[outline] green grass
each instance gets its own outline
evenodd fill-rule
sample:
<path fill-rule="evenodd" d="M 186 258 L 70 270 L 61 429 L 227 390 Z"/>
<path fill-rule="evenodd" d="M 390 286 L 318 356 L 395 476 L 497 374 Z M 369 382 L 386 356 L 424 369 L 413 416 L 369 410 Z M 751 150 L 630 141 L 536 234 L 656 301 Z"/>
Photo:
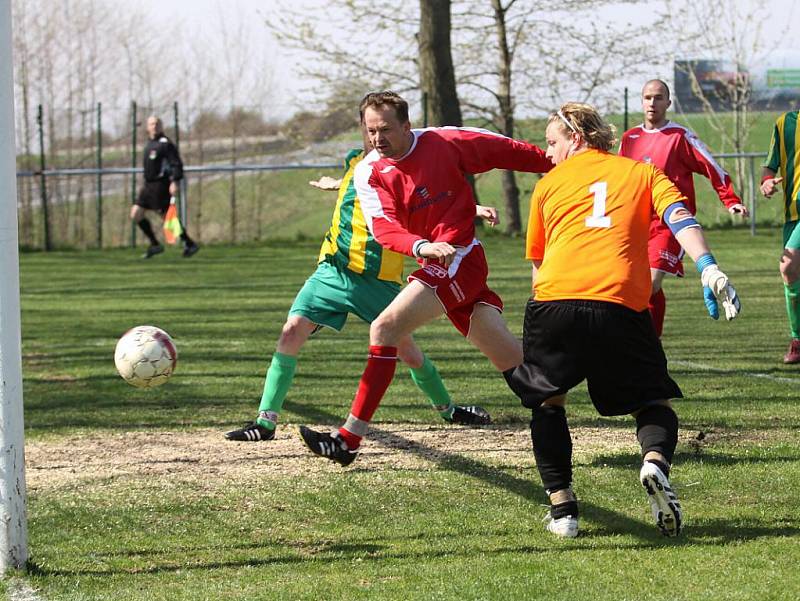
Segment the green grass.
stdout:
<path fill-rule="evenodd" d="M 777 229 L 757 235 L 737 230 L 708 233 L 717 257 L 738 288 L 745 308 L 740 320 L 717 324 L 706 317 L 697 276 L 667 283 L 668 307 L 664 343 L 673 374 L 687 397 L 676 404 L 686 435 L 679 444 L 674 477 L 689 522 L 684 537 L 664 540 L 651 524 L 645 498 L 637 483 L 634 429 L 629 418 L 599 418 L 581 385 L 572 393 L 568 413 L 579 448 L 589 427 L 608 438 L 604 446 L 576 452 L 575 487 L 582 504 L 581 538 L 555 541 L 543 530 L 544 496 L 524 432 L 529 418 L 485 359 L 441 319 L 422 329 L 417 339 L 436 364 L 457 401 L 485 405 L 497 422 L 486 432 L 511 454 L 455 445 L 474 432 L 441 430 L 454 444 L 409 444 L 408 431 L 440 425 L 402 367 L 375 418 L 384 435 L 366 442 L 367 452 L 347 471 L 302 453 L 277 455 L 268 442 L 243 449 L 217 435 L 255 415 L 265 369 L 292 298 L 314 266 L 318 242 L 207 247 L 187 262 L 173 249 L 146 263 L 132 250 L 32 253 L 20 256 L 26 436 L 29 444 L 50 451 L 46 469 L 29 463 L 30 572 L 18 575 L 46 600 L 345 599 L 547 599 L 643 600 L 796 599 L 800 594 L 800 506 L 800 455 L 797 368 L 780 364 L 788 338 L 781 283 L 777 272 L 780 238 Z M 323 332 L 305 346 L 282 418 L 281 438 L 297 423 L 337 424 L 345 414 L 364 362 L 367 326 L 352 318 L 342 333 Z M 128 387 L 114 372 L 112 354 L 117 337 L 140 322 L 158 324 L 174 336 L 180 353 L 177 373 L 167 385 L 147 392 Z M 520 240 L 486 237 L 492 285 L 505 299 L 511 331 L 519 331 L 530 277 Z M 208 439 L 204 453 L 146 461 L 139 455 L 164 442 L 165 434 Z M 63 446 L 90 439 L 110 441 L 95 456 L 73 451 L 86 462 L 79 466 Z M 130 455 L 121 472 L 105 472 L 108 463 Z"/>

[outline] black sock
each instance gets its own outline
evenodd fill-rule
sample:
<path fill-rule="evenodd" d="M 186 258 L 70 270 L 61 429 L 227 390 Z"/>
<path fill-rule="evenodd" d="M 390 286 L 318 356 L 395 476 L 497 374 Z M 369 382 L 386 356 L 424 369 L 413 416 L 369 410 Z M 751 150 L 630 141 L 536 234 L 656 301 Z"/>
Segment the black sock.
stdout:
<path fill-rule="evenodd" d="M 550 492 L 570 488 L 572 479 L 572 466 L 571 462 L 572 448 L 571 436 L 568 427 L 564 407 L 543 404 L 532 411 L 531 432 L 533 450 L 539 472 L 545 489 Z"/>
<path fill-rule="evenodd" d="M 181 224 L 182 233 L 180 234 L 180 238 L 184 244 L 186 246 L 190 246 L 194 244 L 194 242 L 189 236 L 185 229 L 184 229 L 182 225 Z"/>
<path fill-rule="evenodd" d="M 677 443 L 678 435 L 678 420 L 677 416 L 672 408 L 664 405 L 654 405 L 644 409 L 636 416 L 637 430 L 637 438 L 640 443 L 643 457 L 650 451 L 661 453 L 669 464 L 671 464 Z M 666 472 L 662 467 L 663 462 L 653 461 L 668 475 L 669 470 L 667 466 Z"/>
<path fill-rule="evenodd" d="M 150 221 L 146 218 L 142 218 L 138 223 L 139 227 L 147 237 L 149 240 L 151 245 L 155 246 L 159 244 L 157 239 L 154 234 Z"/>
<path fill-rule="evenodd" d="M 575 518 L 579 518 L 577 500 L 573 500 L 557 504 L 558 505 L 551 505 L 550 514 L 553 519 L 559 519 L 567 516 L 571 516 Z"/>

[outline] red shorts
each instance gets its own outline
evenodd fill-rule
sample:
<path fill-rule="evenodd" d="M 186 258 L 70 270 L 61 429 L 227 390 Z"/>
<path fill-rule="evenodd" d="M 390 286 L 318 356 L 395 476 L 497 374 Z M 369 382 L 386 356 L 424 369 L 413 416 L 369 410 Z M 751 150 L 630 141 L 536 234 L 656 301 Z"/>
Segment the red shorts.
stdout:
<path fill-rule="evenodd" d="M 679 277 L 684 277 L 684 271 L 682 260 L 684 253 L 683 249 L 673 235 L 669 228 L 660 221 L 655 221 L 651 223 L 648 243 L 648 249 L 649 263 L 651 268 Z"/>
<path fill-rule="evenodd" d="M 483 249 L 479 242 L 475 241 L 469 246 L 459 250 L 458 255 L 448 269 L 438 263 L 430 263 L 410 274 L 408 280 L 416 280 L 432 289 L 443 307 L 448 318 L 465 338 L 469 332 L 471 318 L 475 304 L 482 303 L 494 307 L 502 313 L 503 303 L 499 296 L 487 287 L 488 267 Z"/>

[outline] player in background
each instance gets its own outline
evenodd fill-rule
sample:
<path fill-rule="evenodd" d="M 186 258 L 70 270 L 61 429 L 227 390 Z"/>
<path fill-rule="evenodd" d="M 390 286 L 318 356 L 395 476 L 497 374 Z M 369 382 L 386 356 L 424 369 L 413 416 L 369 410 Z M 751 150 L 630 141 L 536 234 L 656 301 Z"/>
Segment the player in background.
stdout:
<path fill-rule="evenodd" d="M 778 184 L 782 184 L 784 192 L 784 204 L 783 253 L 780 260 L 780 270 L 784 285 L 784 290 L 792 340 L 782 361 L 788 364 L 800 363 L 800 194 L 800 137 L 798 137 L 798 111 L 790 111 L 779 116 L 775 122 L 768 156 L 764 165 L 760 189 L 766 197 L 770 197 L 776 192 Z"/>
<path fill-rule="evenodd" d="M 696 205 L 693 174 L 698 173 L 708 178 L 721 201 L 731 214 L 748 216 L 748 210 L 734 191 L 730 177 L 714 159 L 706 146 L 691 130 L 668 119 L 666 113 L 671 104 L 669 88 L 665 82 L 655 79 L 647 82 L 642 89 L 642 104 L 644 115 L 644 123 L 625 132 L 622 137 L 619 154 L 640 161 L 652 164 L 661 169 L 686 198 L 686 206 L 692 214 L 696 215 Z M 654 212 L 652 218 L 648 246 L 651 275 L 651 295 L 649 301 L 649 308 L 658 336 L 662 335 L 666 304 L 662 286 L 666 274 L 683 277 L 684 273 L 682 262 L 683 250 L 669 229 Z M 716 320 L 719 316 L 713 294 L 704 289 L 704 298 L 711 317 Z"/>
<path fill-rule="evenodd" d="M 361 204 L 354 187 L 353 176 L 354 170 L 364 157 L 364 150 L 356 149 L 349 152 L 345 160 L 345 174 L 339 181 L 328 177 L 309 183 L 322 189 L 338 189 L 338 198 L 333 214 L 331 226 L 323 240 L 317 267 L 297 295 L 284 325 L 267 372 L 257 418 L 242 428 L 224 434 L 227 439 L 237 441 L 261 441 L 274 439 L 278 418 L 295 373 L 299 351 L 311 335 L 325 325 L 339 332 L 344 327 L 348 314 L 354 314 L 368 323 L 372 322 L 400 291 L 404 257 L 380 246 L 367 229 Z M 412 379 L 446 422 L 479 425 L 491 423 L 489 413 L 479 406 L 459 406 L 454 404 L 433 363 L 421 351 L 409 335 L 399 342 L 398 355 L 410 368 Z M 497 214 L 494 208 L 478 206 L 473 212 L 493 225 L 497 223 Z M 364 135 L 364 148 L 370 148 L 368 139 Z"/>
<path fill-rule="evenodd" d="M 354 461 L 371 419 L 394 376 L 399 344 L 416 329 L 445 313 L 460 333 L 485 354 L 499 371 L 508 371 L 522 361 L 520 341 L 510 332 L 501 316 L 502 300 L 487 286 L 488 268 L 481 243 L 475 238 L 475 198 L 465 176 L 497 168 L 546 173 L 553 165 L 540 148 L 484 130 L 452 127 L 411 129 L 406 101 L 394 92 L 367 93 L 359 108 L 373 149 L 355 169 L 356 189 L 370 229 L 376 240 L 388 250 L 416 257 L 421 267 L 408 276 L 409 283 L 371 325 L 369 355 L 348 417 L 339 431 L 321 433 L 301 425 L 301 437 L 312 452 L 346 466 Z"/>
<path fill-rule="evenodd" d="M 591 401 L 601 415 L 634 415 L 643 459 L 639 478 L 648 495 L 654 519 L 661 532 L 671 537 L 681 532 L 682 510 L 668 478 L 678 433 L 678 419 L 668 400 L 683 395 L 668 373 L 666 358 L 647 311 L 650 283 L 646 242 L 654 210 L 696 263 L 703 286 L 710 287 L 730 320 L 739 312 L 738 299 L 725 274 L 720 271 L 691 212 L 686 208 L 686 198 L 658 168 L 609 153 L 614 143 L 614 131 L 589 104 L 567 103 L 550 116 L 546 129 L 547 153 L 556 166 L 538 182 L 532 195 L 525 254 L 533 263 L 533 296 L 526 306 L 523 337 L 524 363 L 515 369 L 509 383 L 525 405 L 532 410 L 531 433 L 536 464 L 552 507 L 548 530 L 564 538 L 578 535 L 578 503 L 572 488 L 572 444 L 564 408 L 568 391 L 586 378 Z"/>

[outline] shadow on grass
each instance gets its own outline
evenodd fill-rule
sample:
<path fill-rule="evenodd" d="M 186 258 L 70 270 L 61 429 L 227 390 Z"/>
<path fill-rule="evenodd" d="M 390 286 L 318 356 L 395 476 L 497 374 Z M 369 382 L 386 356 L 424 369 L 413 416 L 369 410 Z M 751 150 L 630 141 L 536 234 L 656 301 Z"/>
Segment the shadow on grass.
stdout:
<path fill-rule="evenodd" d="M 799 454 L 787 455 L 771 454 L 767 456 L 760 456 L 739 454 L 734 455 L 716 451 L 704 450 L 696 453 L 682 452 L 676 453 L 673 461 L 675 465 L 699 463 L 720 466 L 732 466 L 740 464 L 755 464 L 796 461 L 800 458 Z M 606 466 L 621 467 L 629 467 L 637 464 L 640 459 L 638 454 L 632 453 L 617 453 L 598 455 L 583 464 L 592 467 L 602 467 Z"/>
<path fill-rule="evenodd" d="M 45 577 L 106 576 L 167 573 L 192 570 L 231 569 L 250 567 L 298 564 L 323 561 L 329 564 L 336 561 L 348 564 L 355 559 L 363 561 L 383 561 L 394 560 L 430 561 L 442 558 L 472 558 L 478 549 L 472 547 L 456 550 L 410 550 L 402 544 L 406 537 L 392 538 L 390 544 L 385 541 L 303 543 L 282 540 L 263 543 L 248 543 L 221 547 L 217 546 L 182 547 L 159 550 L 147 550 L 102 554 L 96 557 L 115 557 L 120 559 L 146 557 L 156 562 L 164 555 L 163 565 L 155 565 L 91 569 L 47 569 L 29 561 L 27 568 L 29 575 Z M 543 555 L 582 551 L 593 554 L 597 551 L 650 550 L 691 545 L 695 547 L 737 544 L 762 538 L 793 537 L 800 535 L 800 528 L 784 525 L 768 527 L 732 523 L 726 520 L 710 520 L 689 526 L 681 537 L 666 539 L 653 529 L 635 533 L 637 541 L 619 541 L 618 536 L 624 529 L 615 527 L 628 519 L 614 513 L 616 521 L 591 530 L 591 535 L 569 540 L 548 539 L 539 545 L 523 544 L 489 548 L 482 544 L 483 535 L 477 536 L 480 555 L 531 554 Z M 184 563 L 175 560 L 175 556 L 185 552 L 195 555 L 199 552 L 223 552 L 227 555 L 259 549 L 266 550 L 271 546 L 281 548 L 282 553 L 274 557 L 237 559 L 201 562 L 194 560 Z M 606 520 L 605 511 L 587 504 L 586 518 L 594 522 Z M 605 536 L 614 537 L 612 541 L 587 545 L 581 541 Z M 414 535 L 409 538 L 429 540 L 429 536 Z M 294 553 L 285 553 L 287 548 L 293 549 Z M 643 525 L 637 522 L 641 531 Z M 441 536 L 435 538 L 453 538 Z"/>

